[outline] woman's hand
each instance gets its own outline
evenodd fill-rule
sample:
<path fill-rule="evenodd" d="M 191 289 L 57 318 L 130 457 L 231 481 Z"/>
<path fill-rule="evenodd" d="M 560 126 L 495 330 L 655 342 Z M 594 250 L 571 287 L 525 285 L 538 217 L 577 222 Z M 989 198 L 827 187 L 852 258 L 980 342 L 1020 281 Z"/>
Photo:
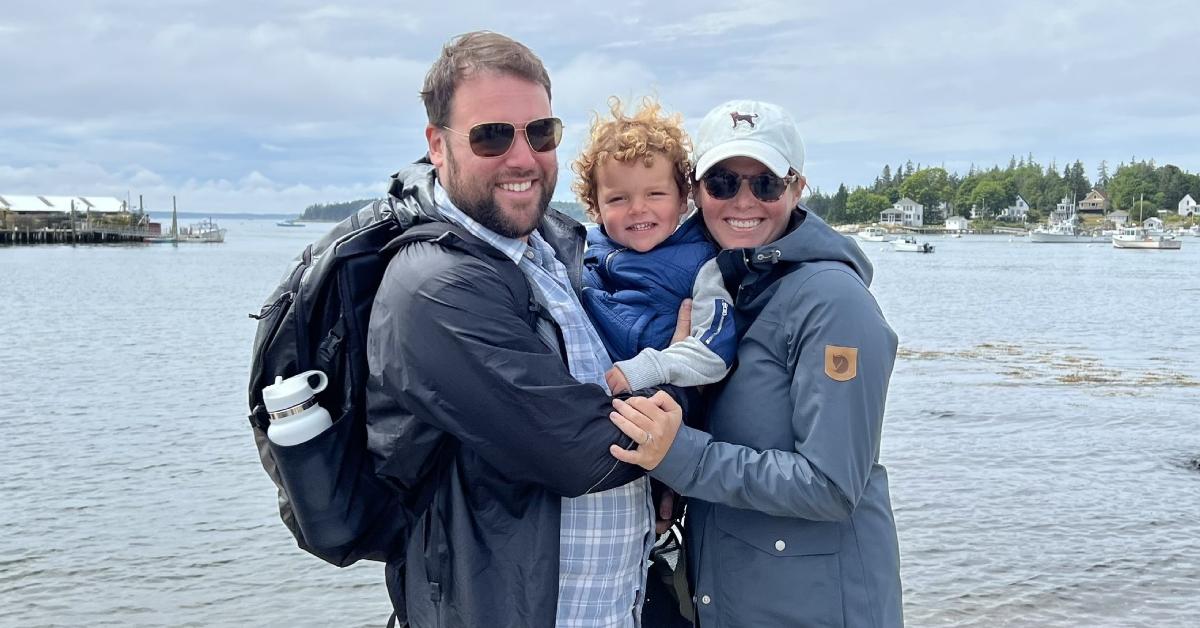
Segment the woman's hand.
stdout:
<path fill-rule="evenodd" d="M 650 471 L 661 462 L 670 448 L 682 422 L 682 409 L 674 399 L 664 392 L 660 391 L 649 398 L 633 397 L 625 401 L 614 399 L 612 403 L 617 412 L 610 413 L 610 418 L 616 426 L 638 444 L 637 449 L 627 450 L 614 444 L 610 446 L 610 453 L 621 461 L 639 466 Z"/>

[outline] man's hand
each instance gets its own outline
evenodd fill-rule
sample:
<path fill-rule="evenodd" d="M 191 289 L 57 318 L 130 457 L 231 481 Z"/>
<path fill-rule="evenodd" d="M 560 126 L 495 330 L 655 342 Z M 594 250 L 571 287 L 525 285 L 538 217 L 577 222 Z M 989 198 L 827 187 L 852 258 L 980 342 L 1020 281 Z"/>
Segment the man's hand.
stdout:
<path fill-rule="evenodd" d="M 671 345 L 679 342 L 690 336 L 692 324 L 691 325 L 692 299 L 684 299 L 682 302 L 678 312 L 677 325 L 671 340 Z"/>
<path fill-rule="evenodd" d="M 614 366 L 606 372 L 605 376 L 606 382 L 612 394 L 614 395 L 626 392 L 630 392 L 629 382 L 619 367 Z"/>

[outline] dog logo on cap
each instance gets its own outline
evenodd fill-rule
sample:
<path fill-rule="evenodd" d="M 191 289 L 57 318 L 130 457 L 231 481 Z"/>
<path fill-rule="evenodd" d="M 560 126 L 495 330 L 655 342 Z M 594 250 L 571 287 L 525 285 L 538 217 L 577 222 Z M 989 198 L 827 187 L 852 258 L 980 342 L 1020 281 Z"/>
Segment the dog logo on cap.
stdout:
<path fill-rule="evenodd" d="M 751 128 L 755 128 L 756 124 L 755 120 L 759 117 L 758 114 L 744 114 L 735 111 L 730 113 L 732 121 L 733 128 L 737 127 L 738 123 L 743 121 L 749 124 Z"/>

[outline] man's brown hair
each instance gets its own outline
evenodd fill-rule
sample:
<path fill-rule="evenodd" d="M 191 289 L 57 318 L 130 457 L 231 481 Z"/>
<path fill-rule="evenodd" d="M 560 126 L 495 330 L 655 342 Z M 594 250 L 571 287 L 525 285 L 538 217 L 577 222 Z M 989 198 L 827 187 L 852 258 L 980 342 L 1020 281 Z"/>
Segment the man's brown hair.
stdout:
<path fill-rule="evenodd" d="M 504 35 L 489 31 L 474 31 L 457 36 L 446 44 L 427 74 L 420 94 L 426 109 L 429 124 L 439 127 L 448 125 L 453 97 L 458 86 L 464 80 L 476 74 L 489 72 L 520 78 L 542 85 L 550 99 L 551 85 L 548 74 L 540 59 L 526 46 Z"/>

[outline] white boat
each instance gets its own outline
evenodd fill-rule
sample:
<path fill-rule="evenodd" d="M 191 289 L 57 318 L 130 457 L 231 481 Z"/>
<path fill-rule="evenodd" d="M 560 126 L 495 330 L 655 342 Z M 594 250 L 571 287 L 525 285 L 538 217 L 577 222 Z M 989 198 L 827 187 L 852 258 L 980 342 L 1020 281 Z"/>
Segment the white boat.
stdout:
<path fill-rule="evenodd" d="M 934 250 L 934 246 L 928 242 L 924 243 L 918 243 L 915 237 L 910 235 L 905 235 L 891 242 L 894 251 L 904 252 L 932 253 Z"/>
<path fill-rule="evenodd" d="M 1105 242 L 1104 238 L 1082 232 L 1075 223 L 1072 216 L 1065 221 L 1048 226 L 1040 226 L 1029 233 L 1030 242 L 1039 243 L 1090 243 Z"/>
<path fill-rule="evenodd" d="M 875 242 L 883 242 L 892 241 L 893 237 L 883 228 L 876 226 L 871 226 L 857 232 L 856 236 L 864 241 Z"/>
<path fill-rule="evenodd" d="M 306 227 L 306 224 L 297 222 L 298 219 L 293 218 L 282 220 L 277 222 L 276 225 L 282 227 Z"/>
<path fill-rule="evenodd" d="M 178 242 L 222 243 L 224 240 L 226 229 L 220 227 L 210 219 L 206 219 L 189 226 L 179 231 L 178 236 Z"/>
<path fill-rule="evenodd" d="M 1126 249 L 1173 250 L 1181 249 L 1182 242 L 1169 235 L 1149 232 L 1142 227 L 1135 226 L 1121 229 L 1119 233 L 1111 237 L 1113 248 Z"/>

